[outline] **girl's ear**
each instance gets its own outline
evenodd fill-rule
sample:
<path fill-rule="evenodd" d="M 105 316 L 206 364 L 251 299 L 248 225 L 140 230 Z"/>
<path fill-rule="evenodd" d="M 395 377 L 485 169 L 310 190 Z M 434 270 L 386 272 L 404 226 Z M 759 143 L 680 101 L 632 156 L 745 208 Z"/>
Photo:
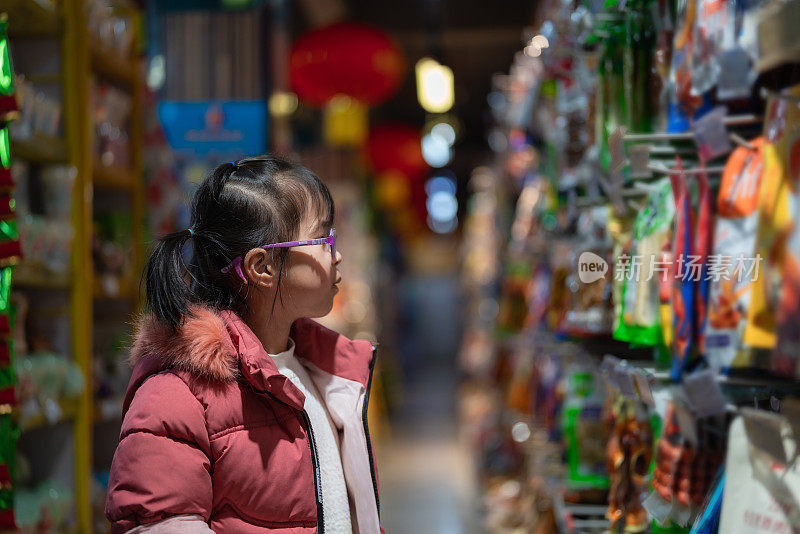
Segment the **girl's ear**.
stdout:
<path fill-rule="evenodd" d="M 268 254 L 266 250 L 259 248 L 253 248 L 245 254 L 242 264 L 242 270 L 249 283 L 262 287 L 272 287 L 275 283 L 277 279 L 277 267 L 273 264 L 271 254 Z"/>

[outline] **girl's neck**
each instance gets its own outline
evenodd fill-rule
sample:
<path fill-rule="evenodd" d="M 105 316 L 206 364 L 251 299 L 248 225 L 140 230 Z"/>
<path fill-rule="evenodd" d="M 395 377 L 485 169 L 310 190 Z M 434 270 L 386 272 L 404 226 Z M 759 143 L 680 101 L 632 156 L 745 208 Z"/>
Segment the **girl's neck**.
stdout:
<path fill-rule="evenodd" d="M 289 337 L 291 326 L 294 320 L 288 319 L 282 319 L 287 316 L 281 313 L 276 308 L 275 313 L 251 313 L 245 318 L 245 322 L 257 337 L 268 354 L 278 354 L 287 350 L 289 346 Z"/>

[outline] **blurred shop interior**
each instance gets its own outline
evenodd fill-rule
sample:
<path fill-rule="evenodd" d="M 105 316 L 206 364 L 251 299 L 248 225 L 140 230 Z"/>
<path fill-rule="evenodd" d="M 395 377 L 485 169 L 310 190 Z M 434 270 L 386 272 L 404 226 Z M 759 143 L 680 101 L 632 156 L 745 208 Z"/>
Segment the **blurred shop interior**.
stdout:
<path fill-rule="evenodd" d="M 187 198 L 210 169 L 226 161 L 273 151 L 299 161 L 320 176 L 334 193 L 343 284 L 325 326 L 379 344 L 369 415 L 380 477 L 382 526 L 394 533 L 759 533 L 800 531 L 800 380 L 800 231 L 794 227 L 800 212 L 800 0 L 409 0 L 0 0 L 0 531 L 108 533 L 104 510 L 109 470 L 119 436 L 132 324 L 144 305 L 139 279 L 153 239 L 188 226 Z"/>

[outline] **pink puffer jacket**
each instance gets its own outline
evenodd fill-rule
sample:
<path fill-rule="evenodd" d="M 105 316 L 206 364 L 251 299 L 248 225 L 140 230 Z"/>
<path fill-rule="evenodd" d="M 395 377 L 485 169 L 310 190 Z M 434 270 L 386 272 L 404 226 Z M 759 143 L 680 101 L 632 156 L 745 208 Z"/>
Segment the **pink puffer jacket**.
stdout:
<path fill-rule="evenodd" d="M 105 512 L 116 534 L 178 514 L 198 514 L 206 520 L 215 533 L 322 533 L 322 502 L 315 446 L 304 406 L 304 395 L 279 371 L 253 332 L 235 313 L 197 306 L 175 335 L 149 315 L 138 322 L 131 356 L 135 364 L 123 407 L 124 418 L 118 447 L 113 460 Z M 341 456 L 351 507 L 353 531 L 364 534 L 380 533 L 378 482 L 366 417 L 375 350 L 368 341 L 352 341 L 310 320 L 299 320 L 291 329 L 298 357 L 307 368 L 341 434 Z"/>

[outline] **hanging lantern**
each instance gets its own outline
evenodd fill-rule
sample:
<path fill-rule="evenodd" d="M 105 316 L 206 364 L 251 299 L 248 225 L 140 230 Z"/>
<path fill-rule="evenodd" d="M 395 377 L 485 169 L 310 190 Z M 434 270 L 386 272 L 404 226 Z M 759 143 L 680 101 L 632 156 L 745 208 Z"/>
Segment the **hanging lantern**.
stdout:
<path fill-rule="evenodd" d="M 421 137 L 418 128 L 403 124 L 382 124 L 371 129 L 367 142 L 366 151 L 370 166 L 375 173 L 379 174 L 392 170 L 397 171 L 412 180 L 420 180 L 428 170 L 428 166 L 423 158 L 421 147 Z"/>
<path fill-rule="evenodd" d="M 290 53 L 289 65 L 291 89 L 298 94 L 301 100 L 311 105 L 322 106 L 337 94 L 344 94 L 369 105 L 379 104 L 395 93 L 402 81 L 405 61 L 399 49 L 392 39 L 381 30 L 363 24 L 348 22 L 334 24 L 305 34 L 296 41 Z"/>

